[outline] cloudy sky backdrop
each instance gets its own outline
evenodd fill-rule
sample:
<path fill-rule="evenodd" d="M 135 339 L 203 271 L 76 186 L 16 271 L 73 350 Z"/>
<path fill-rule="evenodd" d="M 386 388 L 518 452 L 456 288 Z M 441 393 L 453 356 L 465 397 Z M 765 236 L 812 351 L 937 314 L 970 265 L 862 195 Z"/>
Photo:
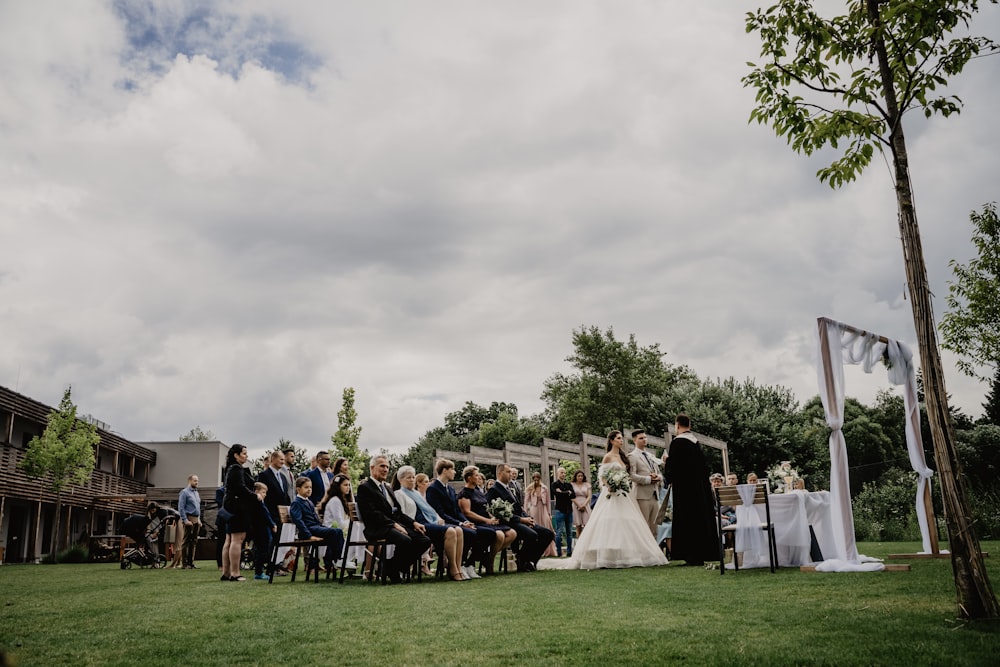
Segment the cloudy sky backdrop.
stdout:
<path fill-rule="evenodd" d="M 767 128 L 747 123 L 754 95 L 739 82 L 760 47 L 744 30 L 744 14 L 759 3 L 615 1 L 491 2 L 52 1 L 0 1 L 0 383 L 54 406 L 70 383 L 78 406 L 132 440 L 173 439 L 199 424 L 224 440 L 264 448 L 283 436 L 313 451 L 329 443 L 344 386 L 355 386 L 364 448 L 402 451 L 464 402 L 514 401 L 525 415 L 539 411 L 544 378 L 566 369 L 572 329 L 591 324 L 661 346 L 671 363 L 688 365 L 703 377 L 732 376 L 788 386 L 803 402 L 816 393 L 814 318 L 823 314 L 915 344 L 888 169 L 876 161 L 860 181 L 835 192 L 814 177 L 830 156 L 799 157 Z M 971 258 L 969 212 L 998 197 L 1000 57 L 976 59 L 951 89 L 967 103 L 961 117 L 927 122 L 913 115 L 907 127 L 925 251 L 938 317 L 944 312 L 950 259 Z M 949 390 L 960 407 L 977 417 L 986 388 L 961 376 L 945 354 Z M 867 402 L 886 381 L 851 369 L 847 392 Z M 987 4 L 976 25 L 981 34 L 1000 35 L 1000 11 Z"/>

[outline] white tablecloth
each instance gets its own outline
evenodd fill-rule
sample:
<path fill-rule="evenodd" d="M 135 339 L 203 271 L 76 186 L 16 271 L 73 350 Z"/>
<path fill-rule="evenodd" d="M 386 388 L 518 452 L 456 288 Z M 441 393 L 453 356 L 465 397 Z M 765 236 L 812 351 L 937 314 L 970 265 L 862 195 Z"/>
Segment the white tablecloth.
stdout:
<path fill-rule="evenodd" d="M 831 515 L 831 497 L 828 491 L 812 492 L 794 491 L 789 493 L 769 495 L 771 518 L 775 526 L 775 536 L 779 566 L 797 566 L 811 563 L 809 526 L 812 526 L 824 558 L 843 558 L 836 552 Z M 767 567 L 769 562 L 765 543 L 762 553 L 748 552 L 744 554 L 741 567 Z M 765 520 L 765 505 L 756 505 L 761 521 Z M 741 553 L 741 546 L 737 540 L 736 551 Z"/>

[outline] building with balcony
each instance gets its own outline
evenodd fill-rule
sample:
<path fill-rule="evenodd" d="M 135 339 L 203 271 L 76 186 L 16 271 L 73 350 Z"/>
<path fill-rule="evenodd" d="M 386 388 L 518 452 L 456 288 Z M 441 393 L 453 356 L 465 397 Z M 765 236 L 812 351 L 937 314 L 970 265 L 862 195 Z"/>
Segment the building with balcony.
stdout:
<path fill-rule="evenodd" d="M 30 478 L 18 466 L 30 441 L 43 432 L 53 408 L 9 389 L 0 386 L 0 520 L 0 562 L 35 562 L 51 551 L 51 534 L 55 510 L 55 497 L 44 481 Z M 152 483 L 151 476 L 157 461 L 157 453 L 108 430 L 107 425 L 98 424 L 99 443 L 96 448 L 96 465 L 87 484 L 70 486 L 62 495 L 59 547 L 84 541 L 91 536 L 114 534 L 123 517 L 142 510 Z"/>

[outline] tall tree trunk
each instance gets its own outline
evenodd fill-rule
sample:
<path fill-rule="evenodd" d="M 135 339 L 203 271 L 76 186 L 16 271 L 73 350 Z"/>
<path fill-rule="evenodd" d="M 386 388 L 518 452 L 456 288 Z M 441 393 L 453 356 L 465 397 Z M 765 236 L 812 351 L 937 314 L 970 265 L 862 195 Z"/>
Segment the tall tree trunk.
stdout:
<path fill-rule="evenodd" d="M 940 481 L 960 616 L 970 619 L 995 618 L 1000 616 L 1000 609 L 985 567 L 982 554 L 970 515 L 961 464 L 955 446 L 955 434 L 949 411 L 945 383 L 937 341 L 930 292 L 912 193 L 905 139 L 886 48 L 880 32 L 876 31 L 872 46 L 878 59 L 890 129 L 890 138 L 894 169 L 899 225 L 903 249 L 905 268 L 923 375 L 927 413 Z M 879 0 L 867 0 L 868 15 L 873 26 L 880 29 L 881 23 L 878 13 Z"/>
<path fill-rule="evenodd" d="M 51 553 L 53 563 L 57 562 L 57 557 L 59 550 L 60 523 L 61 515 L 61 491 L 56 493 L 55 513 L 54 516 L 52 534 L 50 542 Z"/>

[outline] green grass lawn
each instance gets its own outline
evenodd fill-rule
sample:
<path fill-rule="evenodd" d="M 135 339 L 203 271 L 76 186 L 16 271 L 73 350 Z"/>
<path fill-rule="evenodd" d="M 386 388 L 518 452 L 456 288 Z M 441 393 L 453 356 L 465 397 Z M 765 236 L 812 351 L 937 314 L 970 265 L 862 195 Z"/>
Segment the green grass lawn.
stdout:
<path fill-rule="evenodd" d="M 995 665 L 1000 663 L 1000 623 L 959 623 L 950 560 L 912 561 L 911 572 L 816 574 L 786 568 L 773 575 L 765 569 L 727 573 L 675 566 L 648 569 L 512 574 L 459 583 L 446 581 L 386 587 L 363 584 L 277 580 L 273 583 L 221 583 L 213 562 L 200 562 L 198 570 L 120 570 L 117 564 L 0 566 L 0 648 L 21 667 L 63 665 L 383 665 L 670 665 Z M 876 556 L 918 550 L 914 543 L 862 544 L 859 551 Z M 994 585 L 1000 577 L 1000 541 L 982 544 L 994 556 L 986 560 Z"/>

